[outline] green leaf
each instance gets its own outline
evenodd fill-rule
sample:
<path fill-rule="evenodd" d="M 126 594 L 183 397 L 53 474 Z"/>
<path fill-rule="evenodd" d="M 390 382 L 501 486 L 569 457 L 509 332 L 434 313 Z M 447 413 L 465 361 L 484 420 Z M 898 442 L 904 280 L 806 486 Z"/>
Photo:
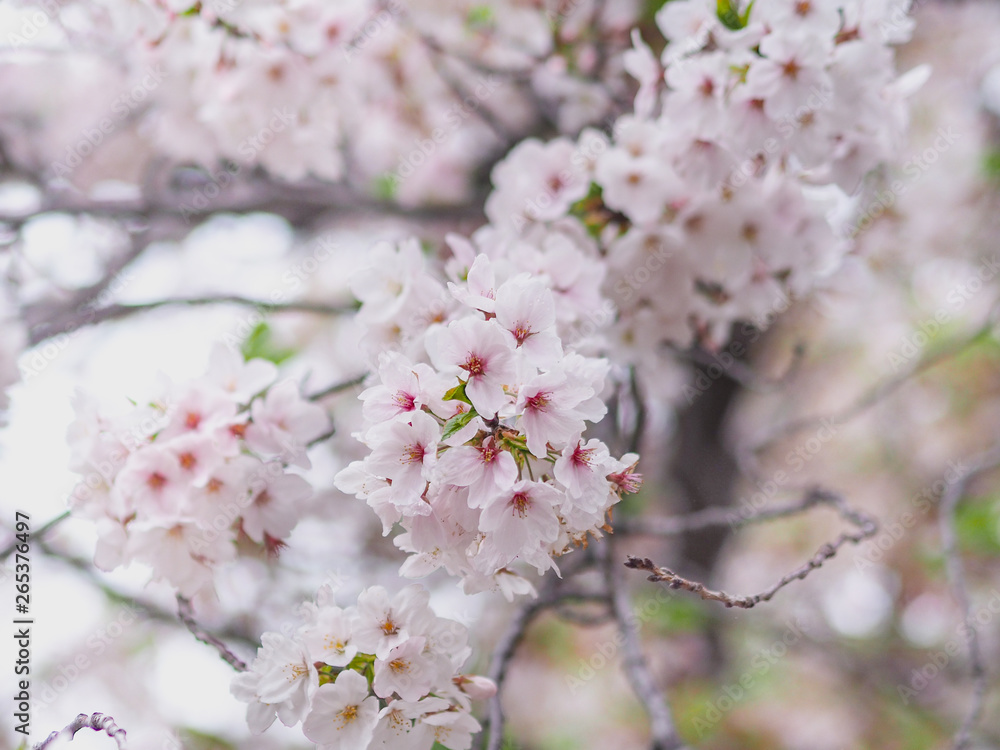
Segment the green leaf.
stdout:
<path fill-rule="evenodd" d="M 996 504 L 992 502 L 978 502 L 972 501 L 961 504 L 956 510 L 955 523 L 956 534 L 960 545 L 964 550 L 975 554 L 990 555 L 1000 554 L 1000 538 L 998 538 L 998 517 Z"/>
<path fill-rule="evenodd" d="M 983 168 L 984 172 L 989 179 L 1000 182 L 1000 150 L 990 150 L 983 156 Z"/>
<path fill-rule="evenodd" d="M 295 354 L 295 350 L 278 347 L 273 340 L 273 335 L 267 323 L 261 321 L 251 332 L 241 346 L 241 353 L 246 361 L 256 358 L 265 359 L 278 365 Z"/>
<path fill-rule="evenodd" d="M 390 173 L 386 173 L 376 177 L 374 181 L 373 190 L 374 195 L 380 200 L 387 201 L 394 201 L 397 195 L 399 184 L 399 178 L 394 174 Z"/>
<path fill-rule="evenodd" d="M 451 418 L 444 424 L 443 439 L 447 439 L 453 436 L 468 424 L 478 414 L 474 408 L 469 411 L 457 414 Z"/>
<path fill-rule="evenodd" d="M 471 402 L 466 394 L 466 382 L 460 382 L 457 386 L 447 391 L 444 395 L 443 400 L 457 400 L 469 404 L 471 407 Z"/>
<path fill-rule="evenodd" d="M 494 17 L 492 8 L 489 5 L 485 4 L 470 7 L 466 19 L 466 23 L 469 29 L 476 30 L 488 29 L 494 26 Z"/>
<path fill-rule="evenodd" d="M 722 24 L 731 30 L 737 31 L 743 28 L 747 25 L 752 4 L 749 4 L 742 14 L 738 11 L 738 5 L 734 4 L 733 0 L 717 0 L 717 15 Z"/>

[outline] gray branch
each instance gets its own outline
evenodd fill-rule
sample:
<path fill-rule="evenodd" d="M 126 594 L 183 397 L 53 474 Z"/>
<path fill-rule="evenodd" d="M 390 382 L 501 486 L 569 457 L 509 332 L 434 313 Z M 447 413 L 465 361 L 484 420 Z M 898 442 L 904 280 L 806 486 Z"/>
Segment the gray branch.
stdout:
<path fill-rule="evenodd" d="M 105 734 L 114 739 L 119 750 L 127 750 L 126 732 L 116 725 L 112 717 L 99 713 L 89 715 L 81 713 L 68 725 L 61 730 L 52 732 L 46 739 L 34 746 L 33 750 L 44 750 L 63 734 L 67 734 L 71 740 L 75 737 L 76 733 L 83 729 L 88 728 Z"/>

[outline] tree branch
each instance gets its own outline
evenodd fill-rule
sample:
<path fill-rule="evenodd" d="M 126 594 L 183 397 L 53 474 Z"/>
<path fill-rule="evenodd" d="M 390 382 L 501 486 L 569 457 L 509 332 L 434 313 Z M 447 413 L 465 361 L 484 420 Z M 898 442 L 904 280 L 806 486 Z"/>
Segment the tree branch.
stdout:
<path fill-rule="evenodd" d="M 900 374 L 879 382 L 854 402 L 832 414 L 800 417 L 787 422 L 770 432 L 753 446 L 741 453 L 741 459 L 748 459 L 752 462 L 754 457 L 777 441 L 790 437 L 802 431 L 821 427 L 825 422 L 844 423 L 868 410 L 893 393 L 913 377 L 962 352 L 991 334 L 995 325 L 994 315 L 992 312 L 988 320 L 970 336 L 941 348 L 939 351 L 924 357 Z"/>
<path fill-rule="evenodd" d="M 31 540 L 41 540 L 52 529 L 70 517 L 70 511 L 66 511 L 47 522 L 31 533 Z M 0 552 L 0 563 L 3 563 L 15 550 L 19 543 L 15 536 L 9 545 Z"/>
<path fill-rule="evenodd" d="M 650 572 L 647 580 L 664 583 L 672 589 L 683 589 L 699 595 L 703 600 L 718 601 L 729 607 L 749 609 L 762 602 L 768 601 L 780 590 L 794 581 L 804 579 L 814 570 L 822 566 L 825 561 L 835 556 L 840 548 L 848 544 L 857 544 L 875 535 L 878 529 L 876 521 L 866 514 L 848 507 L 842 498 L 837 495 L 818 490 L 828 496 L 826 502 L 836 507 L 841 517 L 858 527 L 857 532 L 841 533 L 833 542 L 824 544 L 810 560 L 781 579 L 763 592 L 748 596 L 735 596 L 722 591 L 710 590 L 702 583 L 683 578 L 669 569 L 655 565 L 650 559 L 630 556 L 624 564 L 629 568 Z"/>
<path fill-rule="evenodd" d="M 177 599 L 178 605 L 178 617 L 187 627 L 196 639 L 215 648 L 219 653 L 220 657 L 236 670 L 241 672 L 247 670 L 247 664 L 229 650 L 223 642 L 200 627 L 194 618 L 194 613 L 190 600 L 178 595 Z"/>
<path fill-rule="evenodd" d="M 353 378 L 333 384 L 321 390 L 307 396 L 307 400 L 316 401 L 341 392 L 362 384 L 369 373 L 364 373 Z"/>
<path fill-rule="evenodd" d="M 105 733 L 115 741 L 119 750 L 126 750 L 127 746 L 126 739 L 126 732 L 116 725 L 112 717 L 99 713 L 89 715 L 81 713 L 71 723 L 61 730 L 52 732 L 46 739 L 35 745 L 33 750 L 44 750 L 62 734 L 68 733 L 71 740 L 75 737 L 76 733 L 85 728 L 89 728 L 99 732 Z"/>
<path fill-rule="evenodd" d="M 168 306 L 198 306 L 228 304 L 245 306 L 262 309 L 268 312 L 302 312 L 323 315 L 337 315 L 352 312 L 356 309 L 354 305 L 329 305 L 305 301 L 298 301 L 276 304 L 235 295 L 218 295 L 214 296 L 183 298 L 167 298 L 144 303 L 130 304 L 114 304 L 95 309 L 77 311 L 82 313 L 54 324 L 46 324 L 42 332 L 33 331 L 31 337 L 31 345 L 58 334 L 71 332 L 80 328 L 130 316 Z"/>
<path fill-rule="evenodd" d="M 729 354 L 731 361 L 727 364 L 712 352 L 698 345 L 688 349 L 682 349 L 676 346 L 667 347 L 679 358 L 705 367 L 717 366 L 725 376 L 748 390 L 760 393 L 773 393 L 789 382 L 799 370 L 804 358 L 806 349 L 804 344 L 800 342 L 793 347 L 791 360 L 782 374 L 774 378 L 763 377 L 752 369 L 747 363 Z"/>
<path fill-rule="evenodd" d="M 565 587 L 570 578 L 592 561 L 585 551 L 563 568 L 564 579 L 553 576 L 547 577 L 537 598 L 526 603 L 516 612 L 494 649 L 488 675 L 497 687 L 497 691 L 490 700 L 488 717 L 483 723 L 483 729 L 477 737 L 477 749 L 498 750 L 502 747 L 505 721 L 502 706 L 501 693 L 508 669 L 518 646 L 523 639 L 530 625 L 541 612 L 569 598 L 592 598 Z"/>
<path fill-rule="evenodd" d="M 941 502 L 939 521 L 943 544 L 947 576 L 954 596 L 962 612 L 962 619 L 965 624 L 964 635 L 968 649 L 973 681 L 973 696 L 972 703 L 953 738 L 953 750 L 964 750 L 971 745 L 971 733 L 981 716 L 987 688 L 987 671 L 976 627 L 969 625 L 971 617 L 971 606 L 963 563 L 959 552 L 955 523 L 957 507 L 970 481 L 980 474 L 1000 465 L 1000 444 L 971 460 L 972 468 L 955 482 L 947 484 Z"/>
<path fill-rule="evenodd" d="M 605 551 L 604 568 L 605 581 L 611 597 L 612 608 L 622 639 L 623 666 L 633 690 L 643 705 L 650 719 L 650 731 L 653 742 L 651 750 L 682 750 L 684 745 L 677 732 L 669 705 L 663 691 L 659 689 L 642 652 L 637 621 L 629 602 L 627 588 L 617 565 L 612 564 L 609 553 Z"/>
<path fill-rule="evenodd" d="M 668 518 L 656 517 L 637 519 L 623 519 L 614 524 L 616 535 L 653 536 L 671 537 L 715 527 L 730 526 L 734 528 L 792 516 L 805 512 L 818 505 L 835 505 L 836 496 L 814 488 L 806 493 L 799 501 L 760 510 L 755 512 L 749 517 L 742 515 L 740 507 L 711 507 L 688 514 Z"/>

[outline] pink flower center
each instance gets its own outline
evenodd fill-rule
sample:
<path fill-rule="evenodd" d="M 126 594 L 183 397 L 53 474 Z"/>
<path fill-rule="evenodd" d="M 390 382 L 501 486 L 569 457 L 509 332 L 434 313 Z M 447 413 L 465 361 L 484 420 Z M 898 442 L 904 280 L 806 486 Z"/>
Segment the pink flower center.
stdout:
<path fill-rule="evenodd" d="M 476 354 L 470 353 L 465 363 L 459 366 L 468 372 L 470 376 L 478 376 L 484 374 L 486 367 L 486 362 Z"/>
<path fill-rule="evenodd" d="M 157 491 L 161 489 L 166 485 L 167 481 L 165 476 L 158 472 L 153 472 L 147 479 L 147 484 L 152 490 Z"/>
<path fill-rule="evenodd" d="M 640 488 L 642 484 L 642 475 L 628 470 L 617 473 L 610 474 L 608 478 L 617 488 L 620 493 L 629 494 L 637 492 Z"/>
<path fill-rule="evenodd" d="M 578 467 L 589 467 L 591 462 L 593 459 L 594 449 L 587 449 L 582 447 L 582 445 L 578 445 L 571 458 L 572 463 Z"/>
<path fill-rule="evenodd" d="M 516 340 L 519 347 L 532 333 L 530 325 L 520 322 L 519 322 L 514 329 L 512 333 Z"/>
<path fill-rule="evenodd" d="M 397 391 L 393 398 L 395 404 L 404 411 L 410 411 L 414 409 L 415 402 L 415 398 L 414 396 L 403 391 Z"/>
<path fill-rule="evenodd" d="M 537 410 L 544 410 L 550 402 L 552 393 L 541 391 L 533 396 L 526 399 L 526 407 Z"/>
<path fill-rule="evenodd" d="M 425 455 L 425 447 L 417 443 L 405 447 L 402 460 L 404 464 L 422 463 Z"/>
<path fill-rule="evenodd" d="M 530 508 L 531 502 L 529 497 L 525 493 L 519 492 L 514 495 L 511 501 L 511 506 L 513 510 L 520 518 L 524 518 L 527 514 L 528 509 Z"/>

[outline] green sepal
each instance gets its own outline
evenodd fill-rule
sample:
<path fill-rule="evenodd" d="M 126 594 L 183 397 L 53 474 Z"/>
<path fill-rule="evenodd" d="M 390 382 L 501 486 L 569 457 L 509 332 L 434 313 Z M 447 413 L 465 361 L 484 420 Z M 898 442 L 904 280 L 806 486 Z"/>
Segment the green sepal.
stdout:
<path fill-rule="evenodd" d="M 474 408 L 469 411 L 457 414 L 452 417 L 445 422 L 443 432 L 443 439 L 447 439 L 453 436 L 468 424 L 478 414 Z"/>
<path fill-rule="evenodd" d="M 467 404 L 472 405 L 471 401 L 466 394 L 466 382 L 460 382 L 458 385 L 447 391 L 444 395 L 443 400 L 456 400 L 461 401 Z"/>

